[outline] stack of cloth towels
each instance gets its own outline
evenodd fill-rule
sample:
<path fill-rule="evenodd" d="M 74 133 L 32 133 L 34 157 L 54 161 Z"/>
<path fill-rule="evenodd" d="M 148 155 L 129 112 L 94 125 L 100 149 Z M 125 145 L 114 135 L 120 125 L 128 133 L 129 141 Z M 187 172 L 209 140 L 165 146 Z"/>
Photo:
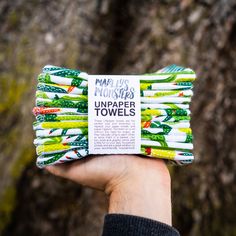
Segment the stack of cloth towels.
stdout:
<path fill-rule="evenodd" d="M 42 168 L 46 166 L 84 158 L 89 155 L 88 144 L 88 83 L 89 75 L 85 72 L 49 65 L 43 68 L 42 72 L 38 77 L 38 82 L 36 94 L 36 106 L 33 110 L 36 120 L 33 124 L 33 128 L 36 132 L 36 138 L 34 141 L 38 157 L 36 162 L 38 167 Z M 144 80 L 140 75 L 141 117 L 141 141 L 140 154 L 148 157 L 161 158 L 173 163 L 181 165 L 191 163 L 194 158 L 192 151 L 193 147 L 192 141 L 193 141 L 192 131 L 190 127 L 190 111 L 189 106 L 193 92 L 193 82 L 196 78 L 196 74 L 193 70 L 174 65 L 170 65 L 154 73 L 146 74 Z M 147 75 L 152 75 L 150 80 L 147 80 Z"/>

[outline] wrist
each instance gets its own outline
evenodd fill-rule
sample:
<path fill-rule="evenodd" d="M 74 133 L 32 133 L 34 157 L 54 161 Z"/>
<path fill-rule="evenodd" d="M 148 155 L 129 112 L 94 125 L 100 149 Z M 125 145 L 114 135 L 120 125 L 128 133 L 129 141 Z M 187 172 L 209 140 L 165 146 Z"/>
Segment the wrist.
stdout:
<path fill-rule="evenodd" d="M 116 213 L 134 215 L 152 219 L 171 225 L 171 183 L 169 173 L 164 163 L 158 164 L 155 169 L 156 162 L 152 168 L 146 168 L 140 169 L 129 175 L 114 182 L 107 187 L 106 190 L 110 197 L 109 200 L 109 213 Z"/>

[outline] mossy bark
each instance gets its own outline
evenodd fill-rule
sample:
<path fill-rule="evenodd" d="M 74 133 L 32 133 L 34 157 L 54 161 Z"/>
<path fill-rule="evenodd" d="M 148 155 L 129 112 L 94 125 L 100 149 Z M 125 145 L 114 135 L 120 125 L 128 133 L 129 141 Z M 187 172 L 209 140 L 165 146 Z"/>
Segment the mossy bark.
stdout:
<path fill-rule="evenodd" d="M 174 225 L 178 228 L 182 235 L 236 235 L 236 228 L 233 221 L 236 213 L 235 163 L 236 149 L 235 125 L 236 99 L 235 61 L 236 51 L 236 4 L 234 0 L 223 1 L 201 0 L 167 1 L 122 0 L 72 1 L 67 0 L 53 1 L 0 1 L 0 123 L 0 235 L 24 235 L 26 231 L 34 235 L 99 235 L 107 205 L 106 198 L 103 194 L 54 177 L 35 167 L 35 155 L 32 143 L 33 138 L 31 110 L 34 104 L 34 96 L 36 85 L 36 76 L 44 64 L 51 64 L 82 69 L 88 73 L 135 74 L 154 71 L 163 66 L 173 63 L 193 68 L 199 77 L 195 84 L 195 93 L 192 103 L 192 123 L 195 139 L 195 163 L 187 167 L 172 167 Z"/>

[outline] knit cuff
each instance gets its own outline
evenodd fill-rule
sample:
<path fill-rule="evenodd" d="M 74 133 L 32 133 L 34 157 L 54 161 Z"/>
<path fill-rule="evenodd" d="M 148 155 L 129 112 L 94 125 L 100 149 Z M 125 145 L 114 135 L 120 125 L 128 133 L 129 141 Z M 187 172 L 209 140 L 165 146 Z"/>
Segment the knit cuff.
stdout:
<path fill-rule="evenodd" d="M 166 224 L 150 219 L 142 217 L 122 214 L 108 214 L 105 216 L 104 223 L 103 232 L 102 236 L 142 236 L 150 235 L 155 236 L 180 236 L 177 230 L 170 226 Z"/>

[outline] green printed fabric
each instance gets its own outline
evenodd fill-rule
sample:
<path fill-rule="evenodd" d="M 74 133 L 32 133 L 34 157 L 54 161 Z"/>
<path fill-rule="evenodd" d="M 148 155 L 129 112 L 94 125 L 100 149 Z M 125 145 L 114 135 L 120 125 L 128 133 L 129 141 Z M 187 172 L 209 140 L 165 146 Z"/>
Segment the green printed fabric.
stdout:
<path fill-rule="evenodd" d="M 38 156 L 36 164 L 41 168 L 47 166 L 84 158 L 89 155 L 88 144 L 89 144 L 88 135 L 88 80 L 90 75 L 79 70 L 75 70 L 49 65 L 42 68 L 42 73 L 37 77 L 38 82 L 35 102 L 36 106 L 33 110 L 36 120 L 33 124 L 33 128 L 37 134 L 34 142 Z M 191 163 L 194 158 L 192 153 L 193 147 L 193 137 L 190 125 L 191 116 L 190 105 L 193 94 L 193 83 L 196 78 L 196 74 L 193 70 L 179 66 L 173 65 L 164 68 L 153 73 L 147 73 L 139 76 L 140 84 L 141 120 L 141 144 L 139 153 L 149 157 L 165 159 L 171 163 L 182 165 Z"/>
<path fill-rule="evenodd" d="M 45 114 L 43 115 L 38 115 L 36 116 L 36 120 L 40 122 L 53 121 L 68 121 L 73 120 L 71 121 L 76 120 L 74 121 L 79 120 L 88 120 L 88 116 L 86 115 L 68 115 L 52 114 Z"/>
<path fill-rule="evenodd" d="M 87 87 L 88 83 L 87 80 L 79 77 L 71 78 L 63 77 L 59 76 L 51 75 L 47 73 L 43 73 L 38 76 L 38 82 L 43 83 L 47 83 L 56 84 L 72 86 L 79 87 Z M 80 75 L 82 75 L 81 73 Z M 84 76 L 86 76 L 85 74 Z"/>
<path fill-rule="evenodd" d="M 193 91 L 190 89 L 188 90 L 171 90 L 163 91 L 147 90 L 142 90 L 140 93 L 142 98 L 143 97 L 162 97 L 162 98 L 167 96 L 168 97 L 191 97 L 193 95 Z"/>
<path fill-rule="evenodd" d="M 52 84 L 42 83 L 38 83 L 37 88 L 38 91 L 48 92 L 61 93 L 70 94 L 87 95 L 88 93 L 88 88 L 86 87 L 67 86 L 63 85 Z"/>
<path fill-rule="evenodd" d="M 180 109 L 187 110 L 189 109 L 189 104 L 184 104 L 168 103 L 163 104 L 159 103 L 141 103 L 141 109 L 172 109 L 176 110 Z"/>
<path fill-rule="evenodd" d="M 51 99 L 60 99 L 72 101 L 88 101 L 88 97 L 85 95 L 70 94 L 69 97 L 67 94 L 59 93 L 49 92 L 37 91 L 36 94 L 36 98 Z"/>
<path fill-rule="evenodd" d="M 37 138 L 52 137 L 57 137 L 69 135 L 78 135 L 82 134 L 83 135 L 87 135 L 88 133 L 88 128 L 74 128 L 70 129 L 60 128 L 54 128 L 52 129 L 46 129 L 36 130 L 36 136 Z"/>

